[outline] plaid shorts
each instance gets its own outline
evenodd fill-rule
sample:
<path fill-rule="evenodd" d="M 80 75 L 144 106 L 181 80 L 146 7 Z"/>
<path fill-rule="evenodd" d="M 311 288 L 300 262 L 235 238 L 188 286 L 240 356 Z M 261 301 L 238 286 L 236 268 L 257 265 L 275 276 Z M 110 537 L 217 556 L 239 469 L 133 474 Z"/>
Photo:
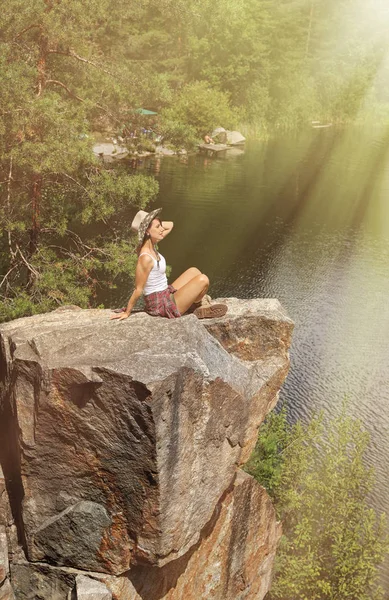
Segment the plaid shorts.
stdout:
<path fill-rule="evenodd" d="M 170 319 L 181 317 L 181 315 L 174 300 L 173 295 L 177 290 L 172 285 L 168 285 L 166 289 L 162 291 L 152 293 L 148 295 L 144 296 L 145 308 L 146 311 L 149 315 L 166 317 Z"/>

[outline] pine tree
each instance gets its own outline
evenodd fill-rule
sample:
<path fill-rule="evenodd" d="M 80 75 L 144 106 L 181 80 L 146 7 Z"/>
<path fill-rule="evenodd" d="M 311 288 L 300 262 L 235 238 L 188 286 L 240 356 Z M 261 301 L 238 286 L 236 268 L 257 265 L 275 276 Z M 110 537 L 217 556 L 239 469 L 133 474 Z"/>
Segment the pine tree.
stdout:
<path fill-rule="evenodd" d="M 124 4 L 118 7 L 108 0 L 59 2 L 25 2 L 10 0 L 4 8 L 1 29 L 0 66 L 2 93 L 0 120 L 1 224 L 3 233 L 1 244 L 0 318 L 5 319 L 48 309 L 63 303 L 74 303 L 84 306 L 95 303 L 98 286 L 111 286 L 115 277 L 132 271 L 134 265 L 133 246 L 124 230 L 123 215 L 144 206 L 156 196 L 157 182 L 141 175 L 130 176 L 124 172 L 106 169 L 93 156 L 88 135 L 99 123 L 114 129 L 122 120 L 121 108 L 131 103 L 131 96 L 127 96 L 130 83 L 114 58 L 113 48 L 107 42 L 107 13 L 124 16 L 129 13 Z M 93 224 L 86 235 L 80 231 Z"/>

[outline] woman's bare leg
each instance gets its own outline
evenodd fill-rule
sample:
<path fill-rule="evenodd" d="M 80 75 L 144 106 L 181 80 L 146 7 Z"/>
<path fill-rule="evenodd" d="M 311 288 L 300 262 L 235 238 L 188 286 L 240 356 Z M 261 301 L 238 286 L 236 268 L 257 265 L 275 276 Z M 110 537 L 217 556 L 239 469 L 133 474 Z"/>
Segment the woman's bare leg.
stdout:
<path fill-rule="evenodd" d="M 201 271 L 195 267 L 192 267 L 188 269 L 177 278 L 172 284 L 172 286 L 178 290 L 179 289 L 185 285 L 196 276 L 201 275 Z"/>
<path fill-rule="evenodd" d="M 194 302 L 200 302 L 202 298 L 207 292 L 209 285 L 209 280 L 207 276 L 203 274 L 199 274 L 192 278 L 184 285 L 175 292 L 174 297 L 177 307 L 181 314 L 184 314 Z"/>

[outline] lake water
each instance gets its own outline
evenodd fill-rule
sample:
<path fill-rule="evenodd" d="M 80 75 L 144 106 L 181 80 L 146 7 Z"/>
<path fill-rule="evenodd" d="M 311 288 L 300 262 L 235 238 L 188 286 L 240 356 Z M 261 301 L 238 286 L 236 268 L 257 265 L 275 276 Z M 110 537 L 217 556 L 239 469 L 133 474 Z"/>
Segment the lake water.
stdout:
<path fill-rule="evenodd" d="M 162 206 L 164 219 L 175 221 L 175 230 L 160 247 L 172 268 L 171 281 L 189 266 L 197 266 L 211 278 L 211 296 L 234 296 L 240 298 L 277 297 L 296 323 L 291 352 L 291 369 L 281 395 L 287 402 L 290 419 L 304 418 L 321 409 L 331 417 L 339 412 L 344 398 L 348 399 L 349 412 L 360 418 L 371 435 L 371 445 L 367 460 L 376 469 L 377 483 L 373 499 L 375 507 L 389 513 L 388 473 L 389 447 L 389 130 L 365 131 L 356 130 L 338 131 L 333 128 L 307 131 L 298 135 L 286 135 L 270 141 L 246 143 L 245 151 L 230 151 L 225 158 L 212 159 L 201 157 L 152 159 L 143 169 L 156 175 L 160 184 L 159 198 L 153 206 Z"/>

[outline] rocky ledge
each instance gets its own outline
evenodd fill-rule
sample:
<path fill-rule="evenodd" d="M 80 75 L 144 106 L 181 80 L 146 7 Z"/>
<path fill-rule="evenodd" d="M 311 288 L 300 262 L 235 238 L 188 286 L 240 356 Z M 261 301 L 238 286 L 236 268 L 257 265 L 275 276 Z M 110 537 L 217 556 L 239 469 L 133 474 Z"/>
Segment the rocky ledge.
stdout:
<path fill-rule="evenodd" d="M 277 300 L 226 300 L 230 310 L 224 318 L 199 322 L 193 314 L 173 321 L 138 313 L 123 322 L 108 321 L 109 310 L 60 309 L 49 314 L 20 319 L 0 326 L 1 402 L 1 460 L 4 476 L 0 476 L 0 600 L 39 598 L 43 600 L 180 600 L 217 600 L 262 599 L 269 589 L 273 559 L 280 533 L 271 501 L 258 483 L 239 469 L 253 451 L 259 425 L 275 404 L 289 365 L 288 351 L 293 325 Z"/>

